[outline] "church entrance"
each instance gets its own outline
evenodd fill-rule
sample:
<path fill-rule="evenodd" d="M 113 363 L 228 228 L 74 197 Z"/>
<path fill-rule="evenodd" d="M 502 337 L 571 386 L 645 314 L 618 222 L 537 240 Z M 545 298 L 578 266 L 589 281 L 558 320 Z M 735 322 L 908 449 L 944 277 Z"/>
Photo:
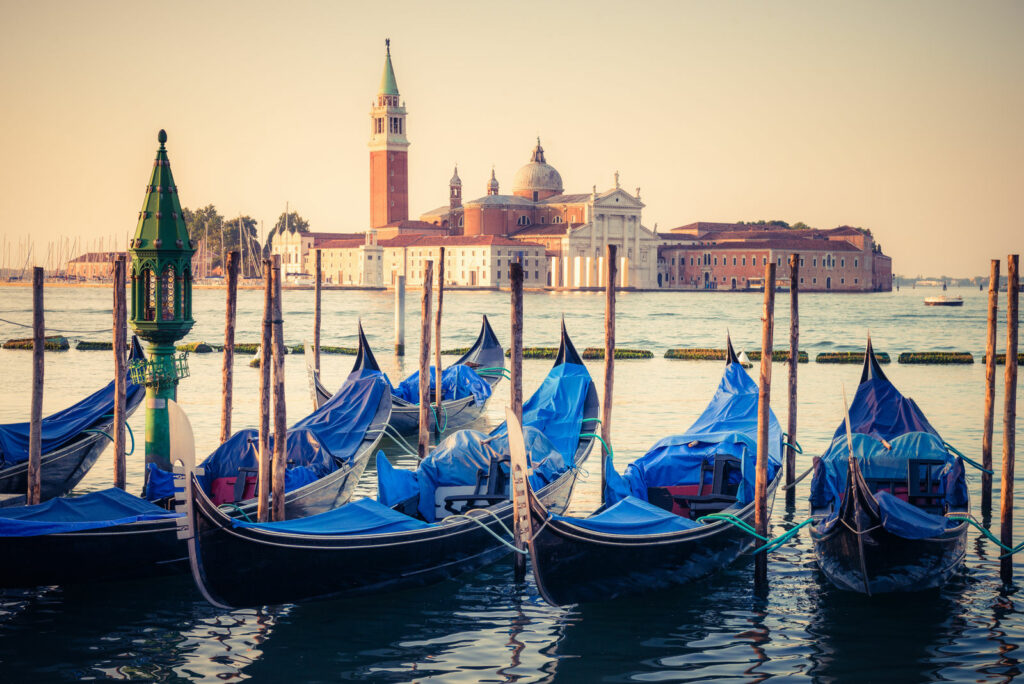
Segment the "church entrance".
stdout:
<path fill-rule="evenodd" d="M 831 289 L 831 277 L 827 277 L 826 280 L 826 289 Z"/>

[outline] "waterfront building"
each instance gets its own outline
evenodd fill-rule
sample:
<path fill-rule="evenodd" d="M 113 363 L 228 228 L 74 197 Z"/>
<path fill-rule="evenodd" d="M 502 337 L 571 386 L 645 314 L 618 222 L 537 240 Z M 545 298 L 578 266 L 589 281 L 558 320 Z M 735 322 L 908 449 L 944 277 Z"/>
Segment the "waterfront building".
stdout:
<path fill-rule="evenodd" d="M 67 277 L 89 280 L 97 279 L 108 280 L 112 278 L 115 258 L 119 254 L 127 256 L 127 252 L 87 252 L 69 260 L 67 267 Z"/>
<path fill-rule="evenodd" d="M 892 261 L 877 247 L 870 230 L 844 226 L 828 230 L 787 228 L 774 225 L 754 225 L 698 222 L 676 228 L 660 236 L 663 240 L 658 252 L 658 286 L 663 288 L 697 290 L 703 289 L 738 290 L 763 287 L 764 265 L 775 260 L 779 281 L 789 282 L 789 254 L 800 253 L 800 287 L 806 291 L 890 291 L 892 287 Z"/>
<path fill-rule="evenodd" d="M 346 239 L 327 242 L 321 248 L 321 261 L 325 282 L 338 285 L 372 287 L 392 287 L 400 275 L 405 275 L 408 287 L 422 287 L 426 260 L 439 260 L 439 248 L 445 247 L 445 287 L 491 288 L 508 287 L 508 265 L 513 259 L 523 263 L 524 287 L 546 287 L 549 277 L 544 245 L 500 236 L 440 236 L 421 234 L 409 234 L 378 240 L 373 230 L 362 239 Z"/>
<path fill-rule="evenodd" d="M 311 274 L 315 272 L 315 263 L 313 271 L 307 270 L 308 258 L 313 250 L 320 248 L 326 243 L 338 240 L 353 239 L 362 240 L 365 233 L 301 232 L 293 227 L 279 232 L 274 232 L 270 238 L 270 254 L 280 256 L 282 273 L 287 277 L 303 274 Z"/>
<path fill-rule="evenodd" d="M 513 177 L 512 194 L 502 194 L 493 168 L 484 196 L 462 203 L 462 183 L 456 171 L 449 184 L 450 204 L 422 215 L 421 219 L 465 236 L 500 236 L 545 246 L 549 277 L 546 285 L 555 288 L 578 288 L 603 287 L 604 261 L 609 243 L 618 247 L 620 282 L 623 287 L 652 288 L 657 286 L 657 248 L 660 241 L 656 233 L 642 225 L 642 203 L 639 188 L 632 194 L 621 188 L 617 171 L 614 188 L 598 193 L 596 185 L 590 193 L 566 194 L 560 173 L 546 161 L 544 150 L 539 138 L 528 163 L 519 169 Z"/>

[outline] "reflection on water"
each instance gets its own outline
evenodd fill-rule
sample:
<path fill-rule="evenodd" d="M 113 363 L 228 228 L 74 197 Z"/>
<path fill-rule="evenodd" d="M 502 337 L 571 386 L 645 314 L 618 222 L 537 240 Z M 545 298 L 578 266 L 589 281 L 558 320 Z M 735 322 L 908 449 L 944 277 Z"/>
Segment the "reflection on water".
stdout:
<path fill-rule="evenodd" d="M 270 681 L 640 682 L 804 677 L 819 681 L 1008 681 L 1020 675 L 1024 625 L 1017 595 L 1000 593 L 997 550 L 972 532 L 965 573 L 943 591 L 866 599 L 829 588 L 816 569 L 806 533 L 798 535 L 771 556 L 767 594 L 756 593 L 747 559 L 712 577 L 678 589 L 611 603 L 552 608 L 541 601 L 529 575 L 525 584 L 514 584 L 510 560 L 434 587 L 382 596 L 306 605 L 222 612 L 203 603 L 187 577 L 124 584 L 0 592 L 0 679 L 11 682 L 95 678 L 177 682 L 197 678 Z M 617 329 L 621 346 L 650 347 L 657 359 L 617 363 L 613 428 L 616 464 L 620 469 L 662 436 L 685 429 L 704 408 L 722 372 L 717 363 L 669 361 L 659 357 L 666 347 L 722 346 L 726 327 L 740 348 L 754 349 L 759 339 L 760 295 L 629 294 L 621 296 Z M 866 296 L 805 295 L 802 299 L 802 346 L 811 352 L 858 349 L 869 326 L 879 351 L 948 349 L 972 351 L 979 360 L 985 337 L 984 294 L 964 292 L 964 308 L 938 314 L 925 309 L 914 292 Z M 980 444 L 984 368 L 981 364 L 954 368 L 887 366 L 887 374 L 918 403 L 947 440 L 975 458 Z M 392 295 L 326 291 L 323 344 L 352 346 L 360 314 L 382 367 L 398 380 L 411 370 L 418 352 L 411 335 L 406 359 L 391 357 Z M 811 363 L 800 369 L 800 473 L 823 451 L 842 415 L 840 384 L 855 385 L 860 369 Z M 603 301 L 601 295 L 526 295 L 526 345 L 554 344 L 563 312 L 578 347 L 602 345 Z M 53 412 L 105 383 L 112 366 L 106 353 L 47 354 L 45 411 Z M 219 428 L 220 356 L 191 355 L 192 373 L 179 395 L 194 424 L 200 456 L 214 449 Z M 479 330 L 479 313 L 489 313 L 500 340 L 508 340 L 508 294 L 446 292 L 445 347 L 468 346 Z M 68 329 L 98 329 L 109 322 L 109 293 L 104 290 L 46 290 L 48 306 Z M 1 351 L 6 387 L 0 398 L 0 423 L 26 419 L 31 354 Z M 197 325 L 189 339 L 214 341 L 223 335 L 223 291 L 196 292 Z M 236 372 L 234 424 L 239 428 L 256 424 L 258 375 L 240 359 Z M 310 327 L 311 292 L 285 292 L 287 342 L 300 343 Z M 292 422 L 308 412 L 309 398 L 302 358 L 287 359 L 288 414 Z M 800 484 L 792 510 L 778 497 L 773 517 L 774 535 L 806 518 L 808 479 Z M 257 339 L 261 292 L 243 292 L 239 296 L 239 341 Z M 587 513 L 599 500 L 597 460 L 577 487 L 571 510 Z M 6 288 L 0 317 L 22 321 L 31 310 L 28 289 Z M 325 384 L 338 386 L 352 365 L 352 357 L 324 356 Z M 82 483 L 83 492 L 108 486 L 112 477 L 108 452 Z M 507 384 L 502 383 L 478 427 L 485 430 L 502 420 Z M 537 386 L 551 361 L 525 361 L 524 392 Z M 141 450 L 128 460 L 129 489 L 141 488 Z M 400 467 L 413 467 L 416 461 L 388 440 L 381 445 Z M 372 460 L 356 496 L 376 493 Z M 784 394 L 777 392 L 773 408 L 785 424 Z M 130 425 L 141 436 L 144 416 L 139 411 Z M 785 383 L 785 366 L 775 365 L 775 383 Z M 780 310 L 776 340 L 788 323 Z M 972 498 L 980 501 L 977 477 L 972 478 Z M 0 338 L 21 334 L 3 324 Z M 588 365 L 600 383 L 601 363 Z M 1024 529 L 1020 505 L 1015 528 Z"/>

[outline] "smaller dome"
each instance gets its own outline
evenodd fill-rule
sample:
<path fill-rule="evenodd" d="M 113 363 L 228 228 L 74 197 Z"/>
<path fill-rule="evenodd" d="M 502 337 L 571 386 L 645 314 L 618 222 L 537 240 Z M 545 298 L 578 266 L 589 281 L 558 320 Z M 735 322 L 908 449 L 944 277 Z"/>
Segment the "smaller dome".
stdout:
<path fill-rule="evenodd" d="M 529 163 L 520 168 L 516 173 L 513 179 L 513 193 L 531 193 L 535 191 L 549 191 L 558 194 L 563 193 L 563 186 L 561 176 L 555 168 L 547 164 L 544 157 L 544 152 L 538 137 L 537 143 Z"/>
<path fill-rule="evenodd" d="M 492 174 L 490 179 L 487 184 L 487 191 L 488 195 L 497 195 L 499 191 L 499 184 L 496 178 L 494 169 L 492 166 Z"/>

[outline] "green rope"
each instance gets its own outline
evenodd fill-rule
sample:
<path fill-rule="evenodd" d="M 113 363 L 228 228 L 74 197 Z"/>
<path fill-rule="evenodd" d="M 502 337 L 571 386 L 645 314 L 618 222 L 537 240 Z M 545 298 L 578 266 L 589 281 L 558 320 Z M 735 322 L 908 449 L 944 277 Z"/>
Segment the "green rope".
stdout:
<path fill-rule="evenodd" d="M 772 540 L 759 534 L 750 524 L 732 514 L 724 513 L 716 513 L 697 518 L 697 522 L 702 522 L 706 520 L 717 520 L 727 522 L 739 528 L 763 542 L 770 543 Z"/>
<path fill-rule="evenodd" d="M 985 468 L 980 464 L 973 460 L 967 457 L 961 452 L 947 442 L 943 442 L 943 445 L 947 450 L 952 452 L 977 469 L 987 474 L 992 475 L 993 471 Z"/>
<path fill-rule="evenodd" d="M 580 421 L 584 423 L 589 422 L 596 422 L 599 424 L 603 421 L 599 418 L 597 417 L 594 417 L 590 418 L 584 418 Z"/>
<path fill-rule="evenodd" d="M 246 522 L 254 522 L 246 512 L 237 503 L 230 502 L 223 504 L 230 507 L 239 513 L 240 513 Z"/>
<path fill-rule="evenodd" d="M 436 407 L 434 404 L 429 404 L 431 410 L 434 418 L 435 426 L 437 432 L 442 433 L 446 430 L 448 418 L 446 409 L 442 403 L 441 407 L 444 417 L 444 424 L 438 430 L 437 427 L 439 422 L 437 414 Z"/>
<path fill-rule="evenodd" d="M 133 454 L 135 449 L 135 442 L 134 435 L 126 419 L 125 423 L 125 427 L 131 439 L 131 449 L 124 455 L 129 456 Z M 85 432 L 102 434 L 113 442 L 113 438 L 108 433 L 98 430 L 89 429 L 82 431 Z M 101 417 L 104 418 L 113 418 L 113 414 L 106 414 Z"/>
<path fill-rule="evenodd" d="M 525 555 L 529 552 L 525 549 L 519 549 L 513 544 L 502 538 L 482 521 L 476 517 L 463 514 L 453 514 L 445 517 L 443 520 L 450 520 L 456 518 L 464 518 L 473 522 L 478 525 L 485 531 L 513 552 Z M 497 515 L 492 512 L 485 509 L 476 509 L 490 514 L 496 519 L 498 523 L 509 535 L 514 537 L 513 534 Z"/>
<path fill-rule="evenodd" d="M 792 447 L 795 452 L 799 454 L 803 454 L 804 453 L 802 448 L 798 441 L 794 439 L 790 443 L 788 433 L 782 432 L 783 445 L 785 446 Z"/>
<path fill-rule="evenodd" d="M 965 521 L 974 527 L 979 531 L 989 540 L 1006 552 L 999 558 L 1005 558 L 1014 554 L 1024 549 L 1024 543 L 1012 548 L 1005 545 L 987 529 L 967 514 L 963 513 L 949 513 L 946 517 L 952 519 Z"/>
<path fill-rule="evenodd" d="M 506 379 L 510 379 L 510 370 L 504 367 L 485 367 L 474 369 L 478 375 L 487 376 L 493 376 L 497 375 Z"/>
<path fill-rule="evenodd" d="M 799 530 L 814 521 L 814 517 L 810 517 L 774 539 L 755 550 L 754 553 L 764 552 L 769 553 L 779 548 L 787 541 L 796 535 Z"/>
<path fill-rule="evenodd" d="M 606 452 L 614 459 L 614 453 L 610 445 L 607 444 L 603 438 L 598 435 L 594 433 L 584 433 L 580 435 L 580 438 L 594 438 L 601 442 Z"/>

